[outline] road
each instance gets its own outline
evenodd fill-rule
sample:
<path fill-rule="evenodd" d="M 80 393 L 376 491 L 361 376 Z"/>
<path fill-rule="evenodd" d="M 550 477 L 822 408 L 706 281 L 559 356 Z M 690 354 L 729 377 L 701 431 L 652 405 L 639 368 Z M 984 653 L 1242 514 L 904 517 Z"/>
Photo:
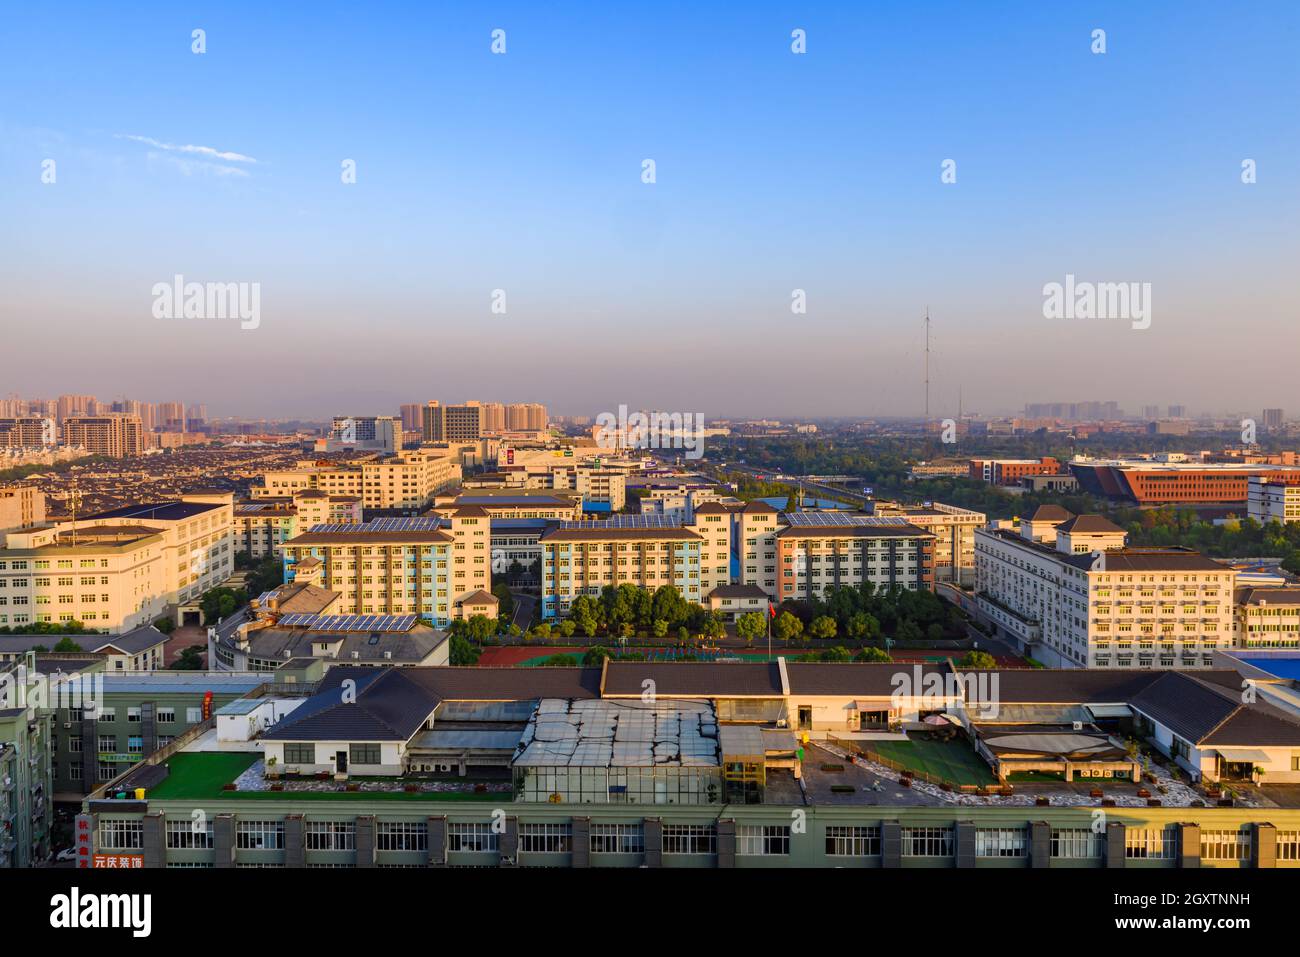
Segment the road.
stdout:
<path fill-rule="evenodd" d="M 520 592 L 511 592 L 515 605 L 511 621 L 523 631 L 527 631 L 536 617 L 539 601 L 536 596 Z"/>

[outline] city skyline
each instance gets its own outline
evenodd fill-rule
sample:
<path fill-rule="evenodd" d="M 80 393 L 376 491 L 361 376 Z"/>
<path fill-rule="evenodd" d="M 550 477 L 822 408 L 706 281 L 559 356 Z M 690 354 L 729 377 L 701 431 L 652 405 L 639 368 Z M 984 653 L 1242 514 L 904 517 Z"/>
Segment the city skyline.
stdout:
<path fill-rule="evenodd" d="M 387 410 L 413 400 L 408 383 L 433 378 L 441 395 L 475 395 L 484 379 L 528 383 L 527 396 L 569 415 L 602 406 L 689 408 L 710 417 L 921 414 L 924 311 L 932 315 L 931 408 L 1013 412 L 1026 401 L 1102 394 L 1129 409 L 1186 402 L 1193 410 L 1296 406 L 1285 385 L 1296 340 L 1287 267 L 1297 254 L 1296 132 L 1285 117 L 1299 68 L 1288 50 L 1300 13 L 1278 3 L 1243 19 L 1209 8 L 982 11 L 944 4 L 919 32 L 909 9 L 791 11 L 763 4 L 743 14 L 666 9 L 652 24 L 619 11 L 427 11 L 398 7 L 341 30 L 343 7 L 302 18 L 243 6 L 198 14 L 162 9 L 110 12 L 76 4 L 23 12 L 0 39 L 0 76 L 27 90 L 0 122 L 0 194 L 17 229 L 0 238 L 10 353 L 54 354 L 71 340 L 103 361 L 77 371 L 76 389 L 114 395 L 125 381 L 148 381 L 153 395 L 198 392 L 225 415 L 299 417 L 340 408 Z M 154 288 L 179 276 L 194 282 L 259 284 L 261 315 L 255 329 L 233 320 L 157 319 Z M 1044 318 L 1046 285 L 1149 282 L 1151 322 Z M 31 362 L 3 367 L 6 391 L 41 392 L 50 374 Z M 1245 341 L 1266 342 L 1246 365 L 1221 362 Z M 285 355 L 309 371 L 285 389 Z M 792 51 L 793 30 L 806 31 L 806 54 Z M 506 53 L 492 53 L 494 29 L 505 30 Z M 771 367 L 759 381 L 740 355 Z M 192 53 L 192 30 L 204 29 L 205 52 Z M 343 161 L 355 161 L 356 183 L 342 183 Z M 643 182 L 643 160 L 655 160 L 655 183 Z M 1244 161 L 1254 161 L 1258 181 L 1243 183 Z M 495 290 L 505 291 L 506 313 L 493 313 Z M 808 311 L 790 311 L 800 289 Z"/>

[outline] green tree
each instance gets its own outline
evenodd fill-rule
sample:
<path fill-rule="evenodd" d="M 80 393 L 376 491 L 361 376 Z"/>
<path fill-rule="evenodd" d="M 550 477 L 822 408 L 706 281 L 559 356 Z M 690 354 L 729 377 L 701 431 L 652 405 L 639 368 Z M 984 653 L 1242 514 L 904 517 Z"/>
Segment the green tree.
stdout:
<path fill-rule="evenodd" d="M 183 649 L 175 663 L 171 666 L 171 670 L 197 671 L 203 670 L 205 646 L 194 645 Z"/>
<path fill-rule="evenodd" d="M 54 645 L 53 651 L 57 653 L 76 653 L 84 650 L 80 644 L 79 644 L 70 637 L 64 637 Z"/>
<path fill-rule="evenodd" d="M 794 615 L 788 611 L 782 611 L 773 623 L 773 634 L 778 640 L 787 643 L 800 637 L 804 629 L 803 623 Z"/>
<path fill-rule="evenodd" d="M 471 640 L 480 644 L 498 633 L 498 626 L 496 621 L 484 615 L 473 615 L 466 622 L 466 636 Z"/>
<path fill-rule="evenodd" d="M 564 638 L 571 638 L 574 634 L 576 630 L 576 623 L 571 619 L 565 619 L 557 625 L 559 635 Z"/>
<path fill-rule="evenodd" d="M 583 666 L 600 666 L 604 660 L 612 657 L 612 652 L 606 647 L 599 645 L 591 645 L 583 655 L 582 662 Z"/>
<path fill-rule="evenodd" d="M 453 633 L 450 638 L 449 663 L 454 666 L 470 666 L 476 664 L 482 651 L 462 635 Z"/>
<path fill-rule="evenodd" d="M 971 650 L 958 662 L 961 667 L 976 669 L 991 669 L 996 667 L 996 659 L 990 653 L 976 650 Z"/>
<path fill-rule="evenodd" d="M 569 654 L 560 653 L 549 656 L 540 663 L 543 667 L 574 667 L 578 665 L 578 659 Z"/>
<path fill-rule="evenodd" d="M 859 650 L 853 660 L 860 662 L 877 662 L 888 663 L 893 661 L 892 657 L 887 653 L 881 649 L 876 647 L 866 647 Z"/>
<path fill-rule="evenodd" d="M 766 630 L 766 621 L 764 616 L 757 612 L 750 612 L 740 615 L 736 623 L 737 635 L 748 644 L 752 644 L 754 640 L 764 635 Z"/>
<path fill-rule="evenodd" d="M 909 619 L 901 621 L 896 630 L 895 635 L 895 640 L 901 643 L 906 642 L 910 643 L 922 640 L 923 634 L 920 627 L 913 621 Z"/>
<path fill-rule="evenodd" d="M 826 615 L 815 617 L 809 626 L 809 633 L 813 639 L 831 639 L 837 636 L 837 624 L 834 618 Z"/>
<path fill-rule="evenodd" d="M 512 616 L 515 608 L 515 603 L 508 586 L 504 583 L 499 583 L 491 587 L 491 592 L 498 600 L 498 615 L 508 618 Z"/>

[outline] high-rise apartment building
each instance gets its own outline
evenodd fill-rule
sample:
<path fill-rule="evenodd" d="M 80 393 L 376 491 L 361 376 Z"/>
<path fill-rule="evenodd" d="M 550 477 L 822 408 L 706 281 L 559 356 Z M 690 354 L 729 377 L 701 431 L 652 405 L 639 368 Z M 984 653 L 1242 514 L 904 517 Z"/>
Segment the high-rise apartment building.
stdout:
<path fill-rule="evenodd" d="M 57 444 L 57 437 L 54 418 L 42 416 L 0 417 L 0 447 L 19 448 L 31 448 L 48 447 Z"/>
<path fill-rule="evenodd" d="M 333 420 L 330 441 L 352 449 L 374 451 L 392 455 L 402 448 L 401 435 L 402 428 L 400 418 L 391 416 L 336 416 Z"/>
<path fill-rule="evenodd" d="M 181 432 L 185 431 L 185 405 L 181 402 L 165 402 L 158 404 L 158 415 L 155 426 L 165 431 L 172 431 Z"/>
<path fill-rule="evenodd" d="M 1280 408 L 1267 408 L 1263 410 L 1261 422 L 1262 428 L 1266 431 L 1276 431 L 1282 428 L 1284 417 L 1284 410 Z"/>
<path fill-rule="evenodd" d="M 548 425 L 548 417 L 546 407 L 535 403 L 519 403 L 508 405 L 505 410 L 506 418 L 506 428 L 511 431 L 544 431 Z"/>
<path fill-rule="evenodd" d="M 482 404 L 482 432 L 487 433 L 499 433 L 506 430 L 506 408 L 502 403 L 491 402 Z"/>
<path fill-rule="evenodd" d="M 77 416 L 68 418 L 63 425 L 63 439 L 65 446 L 84 447 L 91 454 L 117 458 L 142 455 L 146 448 L 143 426 L 138 416 L 122 414 L 109 414 L 100 416 Z"/>
<path fill-rule="evenodd" d="M 423 405 L 418 403 L 410 403 L 400 405 L 400 415 L 403 432 L 423 432 Z"/>
<path fill-rule="evenodd" d="M 443 405 L 436 401 L 430 401 L 424 406 L 423 425 L 424 442 L 452 442 L 477 440 L 482 436 L 484 407 L 475 402 L 467 403 L 463 405 Z"/>
<path fill-rule="evenodd" d="M 70 417 L 77 416 L 92 415 L 96 413 L 97 402 L 95 397 L 90 395 L 75 395 L 68 394 L 59 396 L 56 401 L 57 419 L 60 423 Z"/>

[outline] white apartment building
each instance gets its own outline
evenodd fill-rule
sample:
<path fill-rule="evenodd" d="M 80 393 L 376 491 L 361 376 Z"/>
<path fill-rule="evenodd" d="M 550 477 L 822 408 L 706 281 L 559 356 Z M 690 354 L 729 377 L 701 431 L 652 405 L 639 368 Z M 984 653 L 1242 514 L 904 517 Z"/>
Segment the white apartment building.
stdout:
<path fill-rule="evenodd" d="M 1240 587 L 1236 589 L 1234 605 L 1234 645 L 1239 648 L 1300 648 L 1300 587 Z"/>
<path fill-rule="evenodd" d="M 981 615 L 995 627 L 996 636 L 1013 641 L 1025 653 L 1049 667 L 1140 669 L 1206 668 L 1212 666 L 1214 651 L 1228 648 L 1233 640 L 1233 594 L 1236 572 L 1186 548 L 1127 548 L 1124 531 L 1098 515 L 1074 516 L 1058 506 L 1043 506 L 1017 530 L 994 528 L 976 530 L 976 596 Z"/>
<path fill-rule="evenodd" d="M 206 591 L 222 583 L 233 570 L 233 496 L 229 493 L 184 495 L 179 501 L 124 507 L 73 521 L 6 534 L 0 553 L 0 625 L 81 622 L 91 627 L 117 635 L 170 615 L 179 623 L 198 622 L 197 600 Z"/>
<path fill-rule="evenodd" d="M 1274 520 L 1283 524 L 1300 520 L 1300 484 L 1286 484 L 1274 481 L 1263 475 L 1250 475 L 1247 484 L 1247 516 L 1263 525 Z"/>

